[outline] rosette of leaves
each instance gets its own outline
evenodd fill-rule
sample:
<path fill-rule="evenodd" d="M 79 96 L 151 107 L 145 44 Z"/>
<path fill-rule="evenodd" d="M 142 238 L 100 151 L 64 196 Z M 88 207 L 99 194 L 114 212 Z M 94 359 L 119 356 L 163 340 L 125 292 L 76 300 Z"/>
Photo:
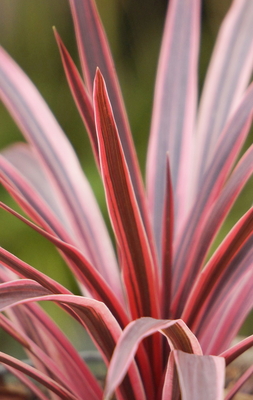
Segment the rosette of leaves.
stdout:
<path fill-rule="evenodd" d="M 2 99 L 26 139 L 26 143 L 12 145 L 1 152 L 0 163 L 2 184 L 27 215 L 28 219 L 1 202 L 1 207 L 18 218 L 54 244 L 75 276 L 82 294 L 78 296 L 4 249 L 0 249 L 0 289 L 0 326 L 21 344 L 31 359 L 32 366 L 1 352 L 0 361 L 40 399 L 109 399 L 114 395 L 121 400 L 170 399 L 218 400 L 223 398 L 225 367 L 253 344 L 253 335 L 230 349 L 230 344 L 252 307 L 253 297 L 252 239 L 253 209 L 249 209 L 230 231 L 210 259 L 206 261 L 208 251 L 229 211 L 251 175 L 253 168 L 253 150 L 252 146 L 239 158 L 250 128 L 253 108 L 253 85 L 249 84 L 253 63 L 253 1 L 235 0 L 222 24 L 210 63 L 199 105 L 197 84 L 200 29 L 200 0 L 171 0 L 168 7 L 157 73 L 146 173 L 147 191 L 144 188 L 118 81 L 107 40 L 95 4 L 92 0 L 70 0 L 82 71 L 81 76 L 56 30 L 55 35 L 70 88 L 90 139 L 95 159 L 104 187 L 107 206 L 116 241 L 115 251 L 95 198 L 72 147 L 46 104 L 30 80 L 2 48 L 0 54 L 0 90 Z M 105 388 L 101 387 L 82 358 L 56 325 L 38 305 L 40 301 L 54 301 L 88 331 L 108 369 Z M 253 370 L 251 366 L 225 397 L 230 400 Z M 47 389 L 42 390 L 37 381 Z"/>

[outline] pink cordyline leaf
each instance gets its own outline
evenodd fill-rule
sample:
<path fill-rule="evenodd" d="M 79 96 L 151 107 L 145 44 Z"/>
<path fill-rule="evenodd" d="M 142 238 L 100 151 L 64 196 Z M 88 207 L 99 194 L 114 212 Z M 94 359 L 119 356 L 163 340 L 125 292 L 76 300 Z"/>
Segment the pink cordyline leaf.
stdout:
<path fill-rule="evenodd" d="M 241 324 L 253 305 L 252 293 L 253 287 L 253 210 L 252 207 L 241 219 L 235 226 L 220 246 L 200 275 L 192 292 L 192 297 L 190 297 L 183 318 L 199 338 L 204 352 L 214 354 L 218 354 L 226 348 L 240 328 Z"/>
<path fill-rule="evenodd" d="M 217 201 L 230 171 L 247 136 L 251 122 L 253 107 L 253 83 L 247 91 L 242 100 L 239 106 L 224 129 L 223 133 L 219 139 L 215 153 L 215 157 L 205 174 L 205 178 L 201 189 L 182 230 L 178 239 L 175 244 L 175 257 L 173 267 L 173 295 L 174 297 L 172 307 L 173 313 L 173 317 L 181 314 L 184 303 L 190 290 L 195 278 L 202 265 L 191 265 L 195 254 L 201 246 L 201 238 L 206 219 L 211 206 Z"/>
<path fill-rule="evenodd" d="M 50 292 L 42 286 L 35 281 L 27 279 L 17 280 L 1 284 L 1 300 L 0 298 L 1 309 L 5 308 L 12 304 L 29 296 L 31 298 L 49 294 Z M 18 292 L 17 290 L 18 287 Z"/>
<path fill-rule="evenodd" d="M 98 137 L 100 162 L 108 207 L 112 223 L 118 243 L 124 279 L 125 283 L 130 307 L 133 319 L 143 316 L 158 317 L 158 297 L 153 295 L 158 289 L 158 278 L 156 274 L 155 266 L 141 217 L 139 211 L 134 191 L 115 123 L 111 107 L 102 75 L 98 70 L 95 78 L 94 95 L 95 120 Z"/>
<path fill-rule="evenodd" d="M 213 205 L 208 209 L 202 229 L 199 241 L 199 245 L 193 255 L 191 261 L 191 269 L 197 269 L 202 266 L 203 266 L 206 255 L 217 232 L 241 191 L 251 176 L 253 171 L 253 144 L 246 152 L 239 162 L 229 178 L 221 192 L 219 197 Z"/>
<path fill-rule="evenodd" d="M 132 182 L 142 217 L 149 236 L 150 234 L 149 222 L 146 209 L 146 202 L 142 179 L 130 130 L 129 124 L 124 106 L 120 89 L 113 61 L 105 33 L 96 8 L 95 0 L 69 0 L 73 18 L 79 53 L 83 74 L 89 93 L 92 94 L 93 82 L 97 67 L 101 70 L 107 84 L 109 94 L 115 114 L 116 123 L 118 127 L 120 138 L 131 177 Z"/>
<path fill-rule="evenodd" d="M 37 90 L 24 73 L 2 48 L 0 51 L 0 70 L 1 96 L 5 104 L 21 129 L 27 140 L 31 143 L 49 178 L 59 193 L 63 207 L 75 233 L 82 245 L 82 250 L 96 268 L 110 268 L 110 271 L 114 270 L 116 276 L 118 269 L 110 239 L 93 193 L 83 173 L 75 153 L 68 140 Z"/>
<path fill-rule="evenodd" d="M 46 232 L 31 222 L 9 207 L 0 202 L 0 206 L 18 218 L 50 241 L 62 252 L 69 262 L 75 269 L 75 273 L 79 279 L 88 289 L 94 296 L 97 299 L 104 302 L 111 310 L 113 314 L 117 319 L 121 326 L 124 327 L 129 321 L 125 311 L 113 292 L 97 271 L 96 271 L 76 248 L 68 244 L 63 242 L 56 237 Z M 18 268 L 20 270 L 21 265 L 16 266 L 11 264 L 12 269 Z M 8 268 L 8 259 L 5 264 Z"/>
<path fill-rule="evenodd" d="M 32 151 L 28 148 L 26 144 L 21 144 L 8 147 L 0 156 L 1 182 L 8 192 L 9 187 L 12 187 L 12 192 L 10 193 L 18 204 L 22 207 L 26 214 L 34 221 L 48 231 L 53 233 L 66 242 L 78 246 L 78 242 L 71 233 L 73 233 L 62 211 L 60 204 L 60 200 L 41 169 Z M 22 197 L 22 202 L 19 202 L 19 197 L 14 194 L 17 193 Z"/>
<path fill-rule="evenodd" d="M 201 356 L 194 354 L 189 354 L 182 351 L 178 350 L 174 351 L 174 355 L 178 376 L 182 400 L 187 400 L 191 399 L 198 400 L 223 400 L 223 396 L 225 372 L 225 362 L 223 358 L 215 356 Z"/>
<path fill-rule="evenodd" d="M 193 131 L 197 100 L 197 71 L 199 40 L 200 0 L 195 0 L 190 2 L 185 0 L 180 1 L 172 0 L 169 5 L 158 68 L 152 119 L 151 133 L 147 163 L 147 174 L 148 194 L 158 252 L 161 253 L 161 236 L 162 216 L 165 192 L 166 168 L 166 153 L 169 151 L 172 180 L 174 190 L 175 216 L 175 227 L 177 231 L 189 206 L 190 175 L 189 177 L 191 164 Z"/>
<path fill-rule="evenodd" d="M 185 351 L 201 355 L 202 351 L 196 338 L 187 327 L 182 320 L 177 320 L 173 321 L 167 320 L 158 320 L 151 318 L 145 317 L 131 322 L 124 330 L 118 341 L 110 364 L 108 370 L 104 395 L 105 399 L 109 399 L 124 377 L 141 341 L 145 338 L 159 331 L 165 335 L 170 345 L 171 349 L 181 349 Z"/>
<path fill-rule="evenodd" d="M 205 354 L 219 354 L 223 351 L 230 345 L 232 340 L 237 334 L 239 329 L 247 316 L 252 309 L 253 305 L 252 292 L 253 270 L 253 251 L 250 256 L 251 257 L 251 261 L 248 272 L 239 277 L 236 285 L 228 288 L 229 293 L 221 299 L 219 303 L 216 304 L 216 310 L 214 309 L 210 310 L 209 315 L 209 320 L 204 322 L 205 329 L 200 327 L 196 333 L 198 337 Z M 233 290 L 233 296 L 231 296 L 231 290 Z"/>
<path fill-rule="evenodd" d="M 58 366 L 66 378 L 62 380 L 63 386 L 70 377 L 71 382 L 75 382 L 74 392 L 77 390 L 83 393 L 88 393 L 91 399 L 101 398 L 101 391 L 96 381 L 85 364 L 76 351 L 60 330 L 48 316 L 42 311 L 40 307 L 35 304 L 28 304 L 25 306 L 21 306 L 6 311 L 9 317 L 16 324 L 14 325 L 1 314 L 0 315 L 1 318 L 0 325 L 4 329 L 29 352 L 29 356 L 33 361 L 34 365 L 40 370 L 48 374 L 52 378 L 56 378 L 52 374 L 54 370 L 58 381 L 59 374 L 57 371 Z M 41 349 L 48 356 L 54 360 L 58 360 L 58 365 L 48 369 L 49 365 L 48 361 L 42 366 L 43 354 L 41 357 Z M 8 280 L 8 274 L 4 275 L 1 269 L 1 279 Z M 40 348 L 33 349 L 36 343 Z M 65 293 L 69 293 L 66 289 Z"/>
<path fill-rule="evenodd" d="M 19 308 L 17 314 L 17 318 L 27 317 L 24 321 L 19 320 L 21 326 L 19 329 L 16 320 L 14 324 L 0 313 L 0 326 L 20 343 L 27 350 L 30 357 L 37 368 L 59 383 L 67 388 L 81 398 L 85 394 L 90 399 L 98 400 L 102 398 L 102 391 L 94 377 L 74 349 L 54 323 L 47 318 L 39 308 L 29 304 L 29 308 Z M 36 324 L 37 329 L 34 337 L 36 342 L 28 337 L 32 335 L 29 333 L 24 325 L 28 316 L 31 322 Z M 40 321 L 38 317 L 43 315 L 44 318 Z M 51 324 L 44 325 L 48 320 Z M 28 310 L 32 311 L 26 315 Z M 44 349 L 42 350 L 44 342 L 45 344 Z M 24 311 L 20 313 L 21 309 Z M 50 340 L 50 347 L 48 345 Z"/>
<path fill-rule="evenodd" d="M 253 346 L 253 335 L 247 337 L 235 345 L 230 348 L 226 350 L 222 353 L 219 355 L 224 358 L 225 358 L 226 364 L 227 365 L 228 365 L 236 358 L 251 347 Z"/>
<path fill-rule="evenodd" d="M 162 396 L 161 400 L 180 400 L 180 390 L 178 376 L 176 368 L 175 359 L 174 355 L 176 351 L 172 350 L 169 355 L 169 360 L 168 358 L 167 366 L 165 372 L 165 376 L 162 391 Z"/>
<path fill-rule="evenodd" d="M 104 303 L 91 299 L 80 296 L 70 295 L 41 295 L 43 288 L 41 289 L 37 283 L 39 297 L 30 297 L 31 292 L 30 285 L 32 289 L 32 295 L 35 295 L 36 282 L 30 281 L 23 284 L 21 279 L 20 280 L 0 285 L 0 310 L 4 310 L 6 307 L 18 305 L 36 301 L 53 301 L 61 305 L 70 307 L 70 315 L 76 317 L 78 322 L 82 321 L 83 326 L 87 329 L 96 346 L 98 347 L 106 364 L 108 364 L 112 356 L 113 351 L 121 333 L 121 330 L 117 322 Z M 145 400 L 144 391 L 136 364 L 133 361 L 127 375 L 119 389 L 120 399 L 128 399 Z M 10 288 L 15 287 L 15 296 L 10 294 L 8 298 L 7 292 L 8 284 Z M 25 299 L 25 284 L 27 294 Z M 5 296 L 2 301 L 2 291 Z"/>
<path fill-rule="evenodd" d="M 4 157 L 0 155 L 0 167 L 2 171 L 3 180 L 2 182 L 5 187 L 25 212 L 38 224 L 44 228 L 48 232 L 58 236 L 63 241 L 72 245 L 79 246 L 70 234 L 71 230 L 69 230 L 68 224 L 60 212 L 60 208 L 55 212 L 57 196 L 53 201 L 51 196 L 46 191 L 47 188 L 51 194 L 56 192 L 49 190 L 52 189 L 48 182 L 44 180 L 44 176 L 32 153 L 28 149 L 26 145 L 20 145 L 11 148 L 4 152 Z M 124 302 L 119 272 L 113 273 L 107 268 L 99 271 L 104 279 L 109 284 L 119 301 Z M 82 284 L 84 283 L 77 271 L 77 276 Z M 31 172 L 24 173 L 25 176 L 21 173 L 26 171 L 28 167 Z M 8 158 L 14 166 L 5 159 Z M 75 266 L 72 271 L 76 273 Z M 26 156 L 26 162 L 24 159 Z"/>
<path fill-rule="evenodd" d="M 55 381 L 51 379 L 46 375 L 42 373 L 36 369 L 28 365 L 23 362 L 18 360 L 13 357 L 6 354 L 0 352 L 0 362 L 4 364 L 8 365 L 24 373 L 39 382 L 50 390 L 57 394 L 61 399 L 70 400 L 75 400 L 79 399 L 68 390 L 59 384 Z"/>
<path fill-rule="evenodd" d="M 39 389 L 37 385 L 33 382 L 23 373 L 16 369 L 9 366 L 5 364 L 4 366 L 6 370 L 7 370 L 23 383 L 27 388 L 31 390 L 31 391 L 36 397 L 36 399 L 43 400 L 49 400 L 48 396 L 47 396 Z M 53 400 L 52 391 L 51 393 L 51 399 Z M 16 395 L 15 389 L 14 391 L 14 395 Z M 9 395 L 9 390 L 8 393 Z"/>
<path fill-rule="evenodd" d="M 253 365 L 251 365 L 243 374 L 234 385 L 232 388 L 225 397 L 225 399 L 223 400 L 229 400 L 233 399 L 235 395 L 246 381 L 253 375 Z"/>
<path fill-rule="evenodd" d="M 164 207 L 163 221 L 162 242 L 162 296 L 161 300 L 162 308 L 162 318 L 169 318 L 170 314 L 171 288 L 172 280 L 172 260 L 173 256 L 172 251 L 173 238 L 174 216 L 173 192 L 171 178 L 170 167 L 169 163 L 169 159 L 167 156 L 167 170 L 166 189 Z"/>
<path fill-rule="evenodd" d="M 51 278 L 19 259 L 9 252 L 1 247 L 0 248 L 0 258 L 1 264 L 5 265 L 5 266 L 13 271 L 21 277 L 30 279 L 34 280 L 44 287 L 44 288 L 53 293 L 70 294 L 70 293 L 67 289 Z M 2 274 L 1 269 L 0 271 L 0 277 Z"/>
<path fill-rule="evenodd" d="M 196 164 L 197 182 L 197 188 L 201 190 L 201 186 L 204 181 L 204 174 L 211 161 L 217 141 L 231 113 L 237 105 L 250 79 L 252 73 L 253 59 L 253 37 L 252 33 L 253 17 L 253 2 L 246 0 L 234 0 L 221 27 L 205 81 L 203 92 L 201 97 L 197 130 L 198 159 Z"/>
<path fill-rule="evenodd" d="M 252 264 L 251 259 L 253 239 L 253 208 L 251 208 L 239 221 L 230 232 L 211 258 L 206 266 L 201 272 L 189 297 L 182 316 L 184 320 L 191 329 L 196 330 L 198 326 L 203 325 L 205 319 L 211 319 L 207 315 L 211 308 L 216 309 L 216 302 L 221 305 L 222 297 L 234 292 L 238 279 L 238 274 L 241 277 L 250 270 Z M 241 253 L 246 261 L 243 265 L 238 256 Z M 237 257 L 236 262 L 232 261 Z M 216 300 L 219 295 L 219 301 Z M 227 285 L 230 285 L 229 290 Z M 252 288 L 253 290 L 253 281 Z"/>
<path fill-rule="evenodd" d="M 57 229 L 59 231 L 69 239 L 65 241 L 72 240 L 68 236 L 72 237 L 74 243 L 74 233 L 64 212 L 61 206 L 60 198 L 54 188 L 50 183 L 40 165 L 32 147 L 25 143 L 15 143 L 2 151 L 0 155 L 0 166 L 1 176 L 4 185 L 5 179 L 12 186 L 13 186 L 27 199 L 28 205 L 32 208 L 34 202 L 36 205 L 36 199 L 38 205 L 33 208 L 42 210 L 38 213 L 42 215 L 40 225 L 44 220 L 50 226 L 58 223 L 58 225 L 62 224 L 63 226 Z M 28 214 L 28 209 L 24 211 Z M 43 216 L 43 211 L 47 215 Z"/>
<path fill-rule="evenodd" d="M 84 123 L 89 136 L 93 151 L 96 162 L 99 167 L 99 159 L 97 138 L 95 126 L 94 115 L 91 95 L 89 94 L 75 65 L 55 28 L 54 30 L 55 36 L 60 52 L 62 62 L 71 92 L 75 101 L 77 107 Z"/>

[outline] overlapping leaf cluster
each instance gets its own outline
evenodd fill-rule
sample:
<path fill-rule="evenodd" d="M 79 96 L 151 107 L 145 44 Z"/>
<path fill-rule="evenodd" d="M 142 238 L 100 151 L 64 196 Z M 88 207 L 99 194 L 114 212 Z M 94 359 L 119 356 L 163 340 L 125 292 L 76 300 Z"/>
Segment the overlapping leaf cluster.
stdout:
<path fill-rule="evenodd" d="M 170 0 L 166 19 L 158 68 L 147 162 L 147 192 L 143 184 L 113 62 L 106 38 L 95 4 L 92 0 L 70 0 L 82 71 L 81 77 L 56 30 L 55 35 L 70 88 L 90 138 L 95 159 L 103 181 L 109 215 L 116 239 L 116 255 L 95 198 L 71 145 L 35 87 L 5 51 L 0 50 L 0 90 L 3 101 L 24 135 L 27 143 L 13 145 L 2 151 L 0 157 L 1 179 L 5 188 L 27 214 L 28 220 L 1 202 L 1 207 L 14 215 L 54 244 L 75 276 L 83 295 L 78 297 L 56 282 L 1 247 L 0 254 L 0 308 L 0 326 L 22 345 L 31 359 L 33 367 L 0 352 L 0 361 L 41 399 L 108 399 L 115 393 L 117 399 L 156 400 L 199 399 L 218 400 L 223 398 L 225 366 L 253 344 L 253 336 L 228 349 L 253 304 L 253 212 L 252 208 L 239 220 L 206 264 L 207 253 L 225 218 L 253 171 L 253 146 L 237 161 L 250 128 L 253 108 L 253 87 L 249 82 L 253 65 L 253 2 L 246 0 L 234 0 L 221 28 L 209 67 L 199 106 L 197 87 L 201 0 L 182 1 Z M 70 342 L 36 302 L 45 300 L 55 302 L 82 325 L 89 333 L 109 369 L 104 391 Z M 230 400 L 251 372 L 250 368 L 225 398 Z M 34 379 L 46 387 L 46 392 L 34 384 Z"/>

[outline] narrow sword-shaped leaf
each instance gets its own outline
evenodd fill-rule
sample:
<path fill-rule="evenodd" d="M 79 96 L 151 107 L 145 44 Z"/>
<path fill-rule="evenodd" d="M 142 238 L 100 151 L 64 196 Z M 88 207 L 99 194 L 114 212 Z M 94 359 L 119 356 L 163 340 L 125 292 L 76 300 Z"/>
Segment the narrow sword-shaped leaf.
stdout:
<path fill-rule="evenodd" d="M 46 327 L 39 323 L 37 316 L 41 315 L 42 311 L 37 307 L 29 308 L 32 312 L 28 314 L 31 319 L 32 323 L 37 323 L 36 328 L 39 339 L 39 345 L 30 338 L 26 333 L 25 327 L 19 328 L 1 314 L 0 317 L 0 326 L 22 344 L 27 351 L 36 359 L 46 367 L 45 372 L 52 378 L 81 398 L 85 394 L 90 399 L 102 399 L 102 392 L 94 377 L 79 357 L 75 350 L 67 340 L 51 319 Z M 49 343 L 50 340 L 50 347 L 41 348 L 41 343 L 45 342 Z M 52 326 L 55 336 L 53 336 L 49 330 Z M 42 322 L 46 321 L 45 314 Z M 24 346 L 25 341 L 26 345 Z"/>
<path fill-rule="evenodd" d="M 64 255 L 70 264 L 75 269 L 75 273 L 81 282 L 85 285 L 95 298 L 105 302 L 105 303 L 111 310 L 113 314 L 117 319 L 121 326 L 124 327 L 129 321 L 125 311 L 115 295 L 101 276 L 75 247 L 63 242 L 56 237 L 48 233 L 25 218 L 7 206 L 0 202 L 0 206 L 18 218 L 53 243 Z M 10 267 L 15 270 L 15 264 Z M 8 260 L 5 265 L 8 266 Z M 17 268 L 21 268 L 19 264 Z"/>
<path fill-rule="evenodd" d="M 92 102 L 92 99 L 86 88 L 78 71 L 74 63 L 55 28 L 54 31 L 55 37 L 59 48 L 63 66 L 68 82 L 69 86 L 77 107 L 81 117 L 83 121 L 88 132 L 94 155 L 96 162 L 99 167 L 99 162 L 98 147 L 96 131 L 95 127 L 94 114 Z"/>
<path fill-rule="evenodd" d="M 98 269 L 102 266 L 106 269 L 109 263 L 111 269 L 117 271 L 117 265 L 109 236 L 96 201 L 90 186 L 82 171 L 81 167 L 72 147 L 46 104 L 35 87 L 23 72 L 1 47 L 0 52 L 0 94 L 5 104 L 21 129 L 26 138 L 33 146 L 42 166 L 61 197 L 62 205 L 68 218 L 82 243 L 82 248 L 86 256 Z"/>
<path fill-rule="evenodd" d="M 153 110 L 150 141 L 148 150 L 147 173 L 148 195 L 157 246 L 159 255 L 161 254 L 161 236 L 162 216 L 164 204 L 166 173 L 166 153 L 169 151 L 172 180 L 174 192 L 175 216 L 175 229 L 177 230 L 181 224 L 189 205 L 189 186 L 192 147 L 191 147 L 197 100 L 197 71 L 199 40 L 200 0 L 190 1 L 169 1 L 169 5 L 158 68 Z"/>
<path fill-rule="evenodd" d="M 27 191 L 30 196 L 28 202 L 32 207 L 33 198 L 40 197 L 46 205 L 41 206 L 42 212 L 48 206 L 52 210 L 50 216 L 44 218 L 49 223 L 53 222 L 56 217 L 64 227 L 69 236 L 74 237 L 75 234 L 69 223 L 63 208 L 62 208 L 60 199 L 57 192 L 54 189 L 53 185 L 51 185 L 38 161 L 37 157 L 32 146 L 26 143 L 16 143 L 4 149 L 0 154 L 0 168 L 1 180 L 8 180 L 9 183 L 16 187 L 22 186 L 22 181 L 28 181 L 32 188 Z"/>
<path fill-rule="evenodd" d="M 45 288 L 53 293 L 58 293 L 71 294 L 68 290 L 57 282 L 48 276 L 37 270 L 28 264 L 24 262 L 16 257 L 11 253 L 1 247 L 0 248 L 0 262 L 9 268 L 21 277 L 24 277 L 29 279 L 33 279 Z"/>
<path fill-rule="evenodd" d="M 49 294 L 51 292 L 46 289 L 35 281 L 27 279 L 22 279 L 1 284 L 1 299 L 0 301 L 2 309 L 7 307 L 12 304 L 29 296 L 31 298 Z M 18 291 L 16 290 L 18 286 Z"/>
<path fill-rule="evenodd" d="M 192 266 L 192 260 L 200 245 L 201 237 L 207 216 L 211 207 L 217 200 L 221 192 L 222 188 L 246 138 L 250 127 L 253 108 L 253 87 L 252 83 L 230 121 L 226 126 L 218 142 L 213 161 L 206 172 L 204 181 L 200 191 L 193 205 L 181 232 L 175 244 L 175 255 L 173 267 L 173 296 L 174 296 L 172 308 L 174 317 L 181 314 L 184 303 L 191 288 L 197 274 L 202 265 L 196 265 Z"/>
<path fill-rule="evenodd" d="M 68 390 L 63 387 L 55 381 L 51 379 L 46 375 L 42 373 L 34 368 L 15 358 L 4 353 L 0 352 L 0 362 L 8 365 L 24 373 L 39 382 L 50 390 L 57 394 L 61 399 L 70 400 L 76 400 L 79 399 Z"/>
<path fill-rule="evenodd" d="M 225 361 L 223 358 L 215 356 L 201 356 L 194 354 L 189 354 L 179 350 L 173 352 L 177 369 L 182 400 L 187 400 L 191 399 L 198 400 L 223 400 L 223 396 L 225 376 Z"/>
<path fill-rule="evenodd" d="M 238 343 L 227 350 L 220 354 L 221 357 L 225 358 L 226 364 L 227 365 L 228 365 L 236 358 L 251 347 L 253 346 L 253 335 L 247 337 Z"/>
<path fill-rule="evenodd" d="M 110 363 L 108 370 L 106 381 L 105 394 L 104 392 L 105 399 L 109 399 L 118 385 L 122 380 L 135 354 L 140 343 L 144 338 L 153 334 L 159 331 L 166 336 L 170 345 L 171 349 L 180 349 L 197 354 L 203 354 L 196 338 L 187 327 L 182 320 L 176 320 L 172 321 L 168 320 L 158 320 L 151 318 L 145 317 L 131 322 L 125 329 L 119 339 Z"/>
<path fill-rule="evenodd" d="M 46 394 L 42 392 L 35 383 L 30 380 L 26 375 L 18 370 L 11 367 L 5 364 L 4 366 L 6 370 L 7 370 L 23 383 L 26 387 L 30 389 L 32 393 L 36 396 L 37 399 L 42 400 L 49 400 L 48 396 L 44 395 Z M 15 395 L 17 394 L 14 388 L 14 392 L 13 395 Z M 8 389 L 8 394 L 10 393 L 10 395 L 11 395 L 10 391 Z"/>
<path fill-rule="evenodd" d="M 126 287 L 129 304 L 133 318 L 144 316 L 158 317 L 158 306 L 157 297 L 153 295 L 158 287 L 158 280 L 153 259 L 141 217 L 122 148 L 115 123 L 111 106 L 107 94 L 104 81 L 101 74 L 98 69 L 95 80 L 94 95 L 95 120 L 98 137 L 101 171 L 103 178 L 107 202 L 112 224 L 115 231 L 117 241 L 119 246 L 120 256 L 122 260 L 122 269 Z"/>
<path fill-rule="evenodd" d="M 211 161 L 217 141 L 228 119 L 241 97 L 250 79 L 252 73 L 253 59 L 252 55 L 253 51 L 253 37 L 252 33 L 253 17 L 253 2 L 246 0 L 234 0 L 221 27 L 206 78 L 202 96 L 201 97 L 197 130 L 197 146 L 198 152 L 196 166 L 196 170 L 198 174 L 197 181 L 197 186 L 199 190 L 203 182 L 205 171 Z"/>
<path fill-rule="evenodd" d="M 219 197 L 209 209 L 200 234 L 199 245 L 196 249 L 192 257 L 191 264 L 191 269 L 199 269 L 203 264 L 208 251 L 217 232 L 238 196 L 251 176 L 253 171 L 253 146 L 251 146 L 241 159 L 229 178 L 221 192 Z"/>
<path fill-rule="evenodd" d="M 162 297 L 161 301 L 162 307 L 162 314 L 163 318 L 170 318 L 170 306 L 171 296 L 172 274 L 172 262 L 173 256 L 172 252 L 173 238 L 173 232 L 174 220 L 173 209 L 174 211 L 172 186 L 170 170 L 169 161 L 169 157 L 167 157 L 167 175 L 166 192 L 164 206 L 163 222 L 162 243 Z"/>
<path fill-rule="evenodd" d="M 253 221 L 253 207 L 240 220 L 231 231 L 219 247 L 206 266 L 201 272 L 189 297 L 182 316 L 184 320 L 191 329 L 195 328 L 197 320 L 203 326 L 209 308 L 214 306 L 218 295 L 221 296 L 222 292 L 226 294 L 228 293 L 226 286 L 230 282 L 236 285 L 238 278 L 238 274 L 243 275 L 250 267 L 250 263 L 246 265 L 246 270 L 241 266 L 239 261 L 232 264 L 231 262 L 237 255 L 240 250 L 244 258 L 250 250 L 250 244 L 252 243 Z M 233 268 L 237 268 L 234 272 Z M 234 273 L 238 270 L 237 274 Z"/>
<path fill-rule="evenodd" d="M 97 11 L 95 2 L 92 0 L 69 0 L 71 8 L 81 64 L 85 80 L 89 93 L 92 94 L 93 82 L 97 68 L 100 69 L 107 83 L 109 94 L 115 114 L 115 118 L 119 131 L 120 138 L 126 159 L 135 193 L 142 217 L 149 236 L 149 222 L 146 210 L 146 202 L 142 179 L 127 117 L 113 61 L 105 33 L 99 16 Z"/>
<path fill-rule="evenodd" d="M 253 274 L 253 250 L 249 256 L 252 260 L 248 260 L 248 271 L 238 277 L 237 283 L 227 288 L 228 292 L 226 296 L 221 297 L 220 302 L 215 304 L 217 309 L 212 309 L 208 311 L 209 319 L 203 322 L 203 327 L 198 327 L 196 334 L 198 337 L 204 352 L 207 354 L 219 354 L 229 346 L 239 330 L 253 306 L 252 290 Z M 253 247 L 252 242 L 250 244 L 251 248 Z M 234 296 L 230 296 L 232 292 Z"/>
<path fill-rule="evenodd" d="M 172 350 L 169 355 L 167 366 L 165 371 L 165 375 L 162 393 L 162 400 L 180 400 L 180 393 L 178 376 L 176 368 L 175 359 L 174 354 L 176 353 Z"/>
<path fill-rule="evenodd" d="M 63 241 L 82 249 L 81 244 L 78 239 L 74 234 L 68 221 L 65 217 L 64 210 L 60 208 L 61 203 L 54 189 L 43 173 L 33 153 L 26 144 L 22 144 L 9 148 L 3 152 L 3 156 L 0 155 L 0 169 L 3 180 L 3 184 L 21 207 L 30 217 L 34 221 L 47 231 L 57 236 Z M 111 265 L 107 265 L 105 269 L 103 265 L 98 265 L 97 269 L 117 296 L 119 300 L 123 303 L 124 301 L 119 270 L 112 270 Z M 22 195 L 22 201 L 19 200 Z"/>
<path fill-rule="evenodd" d="M 10 282 L 0 285 L 0 310 L 4 310 L 6 307 L 18 305 L 36 301 L 53 301 L 61 305 L 69 307 L 63 307 L 67 312 L 70 307 L 70 315 L 75 317 L 78 322 L 82 322 L 83 325 L 88 331 L 95 344 L 100 351 L 106 364 L 108 364 L 112 356 L 113 351 L 121 333 L 121 329 L 118 323 L 104 303 L 91 299 L 73 295 L 41 295 L 41 290 L 38 285 L 38 297 L 30 297 L 30 285 L 32 289 L 32 296 L 35 296 L 35 286 L 36 282 L 31 281 L 21 284 L 19 279 L 18 281 Z M 133 362 L 129 370 L 128 375 L 120 387 L 121 398 L 126 400 L 130 398 L 138 400 L 145 400 L 145 397 L 141 380 L 135 363 Z M 15 296 L 11 293 L 8 299 L 7 290 L 8 284 L 12 291 L 15 285 Z M 27 294 L 25 299 L 24 290 L 25 284 L 27 288 Z M 2 291 L 4 295 L 2 302 Z M 19 285 L 21 289 L 19 292 Z"/>
<path fill-rule="evenodd" d="M 243 374 L 237 381 L 232 388 L 225 397 L 224 400 L 229 400 L 233 399 L 235 395 L 246 381 L 253 375 L 253 365 L 251 365 Z"/>

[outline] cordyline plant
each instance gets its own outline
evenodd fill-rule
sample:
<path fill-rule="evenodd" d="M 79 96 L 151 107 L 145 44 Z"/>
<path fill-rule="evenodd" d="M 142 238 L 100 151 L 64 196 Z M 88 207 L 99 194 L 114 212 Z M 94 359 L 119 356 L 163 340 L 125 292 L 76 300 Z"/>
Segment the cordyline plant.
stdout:
<path fill-rule="evenodd" d="M 248 86 L 253 65 L 253 1 L 235 0 L 222 25 L 208 71 L 200 103 L 197 110 L 197 84 L 200 25 L 200 0 L 170 0 L 168 8 L 156 81 L 150 139 L 147 158 L 147 194 L 144 189 L 118 82 L 107 41 L 94 2 L 90 0 L 70 0 L 84 82 L 56 31 L 55 35 L 70 88 L 90 138 L 96 162 L 103 182 L 109 214 L 116 240 L 117 258 L 95 199 L 71 145 L 33 84 L 4 50 L 0 51 L 0 88 L 3 101 L 25 136 L 27 143 L 14 144 L 1 152 L 1 175 L 3 185 L 28 216 L 29 220 L 5 204 L 1 206 L 53 243 L 75 275 L 83 295 L 75 295 L 55 281 L 1 247 L 0 292 L 0 326 L 19 342 L 32 360 L 32 366 L 1 352 L 0 361 L 41 399 L 104 399 L 169 400 L 218 400 L 223 398 L 225 367 L 253 344 L 253 335 L 233 347 L 228 348 L 253 305 L 253 250 L 252 243 L 253 209 L 248 210 L 231 230 L 207 263 L 207 253 L 226 216 L 251 175 L 253 168 L 253 150 L 252 145 L 238 161 L 238 157 L 249 131 L 253 108 L 253 84 Z M 58 327 L 38 305 L 41 300 L 55 302 L 82 325 L 88 331 L 108 368 L 103 390 L 82 358 Z M 229 400 L 252 372 L 251 366 L 226 396 Z"/>

